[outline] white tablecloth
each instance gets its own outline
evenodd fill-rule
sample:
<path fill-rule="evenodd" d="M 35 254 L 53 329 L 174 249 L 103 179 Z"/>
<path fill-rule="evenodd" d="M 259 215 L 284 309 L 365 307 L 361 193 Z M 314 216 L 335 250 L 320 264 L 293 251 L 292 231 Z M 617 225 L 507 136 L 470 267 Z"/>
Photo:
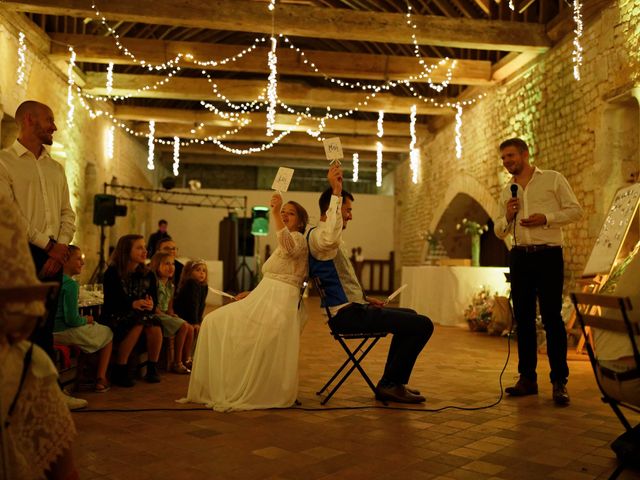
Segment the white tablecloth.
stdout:
<path fill-rule="evenodd" d="M 491 292 L 497 292 L 503 296 L 508 289 L 504 273 L 509 271 L 506 267 L 433 266 L 432 266 L 402 267 L 402 284 L 408 284 L 405 290 L 401 293 L 400 306 L 414 309 L 419 313 L 427 316 L 435 323 L 446 325 L 453 325 L 464 323 L 463 312 L 470 303 L 474 294 L 480 290 L 482 286 L 488 286 Z"/>

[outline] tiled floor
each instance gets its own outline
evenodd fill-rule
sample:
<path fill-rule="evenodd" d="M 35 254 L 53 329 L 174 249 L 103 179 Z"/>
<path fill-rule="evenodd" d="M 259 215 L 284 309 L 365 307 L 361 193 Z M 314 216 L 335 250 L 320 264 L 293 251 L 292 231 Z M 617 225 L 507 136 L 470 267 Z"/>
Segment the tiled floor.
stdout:
<path fill-rule="evenodd" d="M 572 354 L 569 389 L 573 403 L 567 408 L 554 407 L 549 384 L 541 380 L 539 396 L 504 400 L 490 409 L 471 411 L 449 409 L 439 412 L 428 411 L 450 405 L 477 407 L 494 403 L 500 395 L 498 377 L 507 356 L 507 340 L 454 327 L 436 327 L 436 332 L 417 363 L 411 383 L 428 397 L 427 403 L 413 410 L 401 406 L 391 409 L 380 408 L 363 380 L 354 374 L 325 408 L 320 405 L 316 392 L 343 357 L 338 345 L 329 335 L 315 298 L 307 304 L 312 316 L 302 336 L 300 367 L 300 409 L 223 413 L 192 410 L 173 401 L 186 393 L 188 377 L 165 373 L 161 384 L 140 383 L 131 389 L 114 388 L 106 394 L 78 394 L 89 400 L 91 409 L 123 409 L 117 412 L 85 412 L 73 414 L 79 432 L 74 451 L 81 479 L 290 479 L 441 479 L 533 479 L 604 480 L 615 467 L 615 458 L 608 444 L 623 431 L 612 411 L 600 401 L 589 363 Z M 375 382 L 382 371 L 388 343 L 385 338 L 369 356 L 365 366 Z M 503 378 L 505 385 L 513 383 L 517 361 L 513 354 Z M 540 357 L 539 379 L 548 377 L 546 357 Z M 640 478 L 639 472 L 626 472 L 621 479 Z"/>

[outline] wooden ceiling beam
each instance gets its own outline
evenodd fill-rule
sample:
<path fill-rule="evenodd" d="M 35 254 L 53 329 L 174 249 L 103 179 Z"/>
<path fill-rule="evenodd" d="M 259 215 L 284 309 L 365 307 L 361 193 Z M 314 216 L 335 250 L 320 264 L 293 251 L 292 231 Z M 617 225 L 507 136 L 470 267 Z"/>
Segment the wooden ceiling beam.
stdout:
<path fill-rule="evenodd" d="M 106 19 L 166 25 L 177 25 L 186 27 L 263 33 L 270 34 L 272 30 L 271 14 L 262 3 L 245 0 L 217 0 L 213 3 L 195 0 L 111 0 L 100 4 L 101 13 Z M 412 40 L 404 13 L 393 13 L 281 4 L 276 2 L 275 13 L 277 33 L 294 36 L 403 44 L 411 44 Z M 543 26 L 539 24 L 433 16 L 413 15 L 412 20 L 416 27 L 414 31 L 419 44 L 460 48 L 514 51 L 546 51 L 552 46 Z M 95 12 L 86 0 L 5 0 L 1 3 L 9 10 L 67 16 L 95 18 Z"/>
<path fill-rule="evenodd" d="M 122 105 L 115 105 L 113 114 L 116 118 L 123 121 L 144 121 L 155 120 L 156 124 L 165 123 L 183 124 L 194 127 L 202 123 L 209 126 L 229 128 L 234 127 L 238 124 L 222 118 L 211 112 L 164 108 L 141 107 Z M 377 121 L 357 120 L 345 118 L 328 120 L 323 131 L 330 134 L 373 135 L 377 134 Z M 296 116 L 291 114 L 276 114 L 274 127 L 277 131 L 290 130 L 304 132 L 309 129 L 318 129 L 318 121 L 310 119 L 304 119 L 296 126 Z M 405 122 L 385 121 L 384 126 L 385 135 L 409 137 L 409 124 Z M 249 119 L 251 128 L 266 128 L 266 114 L 262 112 L 255 112 L 242 117 Z M 421 137 L 430 135 L 425 125 L 416 124 L 416 134 Z"/>
<path fill-rule="evenodd" d="M 337 78 L 382 81 L 406 79 L 423 71 L 414 56 L 395 56 L 309 50 L 304 57 L 282 42 L 278 52 L 278 73 L 305 76 L 328 76 Z M 236 55 L 247 46 L 125 38 L 121 38 L 121 42 L 138 58 L 152 64 L 161 64 L 181 54 L 190 53 L 197 61 L 219 60 Z M 134 66 L 134 61 L 117 48 L 113 38 L 88 35 L 52 34 L 50 57 L 67 60 L 69 56 L 68 45 L 74 46 L 77 62 L 110 63 Z M 490 61 L 466 60 L 457 60 L 450 83 L 465 85 L 491 85 L 491 65 Z M 269 73 L 267 61 L 268 48 L 258 47 L 253 52 L 223 66 L 203 68 L 238 72 Z M 430 77 L 433 82 L 444 81 L 451 63 L 448 62 L 435 68 Z M 442 59 L 424 56 L 425 65 L 437 65 Z M 315 63 L 323 73 L 318 73 L 303 63 L 305 58 Z M 184 58 L 179 65 L 185 67 L 204 69 Z M 415 81 L 427 82 L 426 78 Z"/>
<path fill-rule="evenodd" d="M 173 77 L 166 84 L 145 90 L 140 90 L 147 86 L 156 85 L 166 77 L 150 75 L 113 74 L 113 84 L 112 95 L 130 95 L 135 98 L 152 98 L 219 101 L 217 95 L 213 93 L 211 84 L 207 79 L 199 78 Z M 324 108 L 328 106 L 335 110 L 348 110 L 356 107 L 359 102 L 364 102 L 366 95 L 362 92 L 346 91 L 327 88 L 308 87 L 303 82 L 287 82 L 279 81 L 278 86 L 278 99 L 291 106 L 313 107 Z M 384 93 L 370 99 L 359 107 L 360 111 L 376 112 L 382 110 L 388 113 L 408 114 L 415 103 L 418 115 L 453 115 L 453 108 L 440 108 L 431 106 L 414 97 L 402 97 Z M 267 82 L 262 80 L 243 80 L 221 79 L 216 81 L 218 91 L 233 102 L 250 102 L 255 100 L 266 91 Z M 86 76 L 85 92 L 95 95 L 106 95 L 106 73 L 89 72 Z"/>

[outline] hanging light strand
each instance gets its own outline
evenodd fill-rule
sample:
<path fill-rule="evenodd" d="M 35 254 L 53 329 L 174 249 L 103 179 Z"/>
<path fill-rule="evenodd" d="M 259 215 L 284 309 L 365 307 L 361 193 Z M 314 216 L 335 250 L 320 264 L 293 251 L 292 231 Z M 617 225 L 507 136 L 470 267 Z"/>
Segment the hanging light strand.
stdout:
<path fill-rule="evenodd" d="M 357 153 L 353 153 L 352 159 L 353 163 L 353 176 L 352 180 L 354 183 L 359 181 L 359 154 Z"/>
<path fill-rule="evenodd" d="M 271 38 L 271 49 L 268 55 L 268 65 L 270 72 L 268 79 L 267 95 L 268 103 L 266 126 L 267 130 L 266 135 L 270 137 L 274 135 L 274 129 L 277 101 L 277 57 L 276 52 L 277 44 L 277 40 L 273 35 Z"/>
<path fill-rule="evenodd" d="M 582 3 L 578 0 L 573 0 L 573 17 L 576 27 L 574 30 L 573 49 L 572 53 L 573 67 L 573 73 L 575 80 L 579 81 L 581 78 L 580 70 L 583 62 L 583 49 L 581 43 L 581 39 L 583 34 Z"/>
<path fill-rule="evenodd" d="M 173 175 L 178 177 L 179 173 L 180 153 L 180 139 L 178 136 L 174 136 L 173 139 Z"/>
<path fill-rule="evenodd" d="M 462 156 L 462 145 L 461 138 L 462 116 L 463 110 L 462 105 L 456 105 L 455 128 L 455 144 L 456 158 L 461 160 Z"/>
<path fill-rule="evenodd" d="M 69 47 L 70 56 L 67 73 L 68 75 L 67 84 L 68 82 L 67 103 L 68 108 L 67 115 L 67 124 L 70 128 L 73 124 L 74 120 L 74 115 L 75 107 L 73 101 L 73 90 L 74 86 L 73 71 L 75 64 L 76 54 L 72 47 Z"/>
<path fill-rule="evenodd" d="M 149 121 L 148 145 L 148 160 L 147 167 L 150 171 L 155 169 L 154 161 L 155 145 L 154 141 L 155 131 L 155 120 Z"/>
<path fill-rule="evenodd" d="M 410 163 L 411 179 L 414 184 L 418 183 L 419 155 L 419 151 L 417 148 L 416 127 L 415 124 L 416 124 L 417 108 L 415 104 L 411 106 L 410 123 L 410 135 L 411 139 L 410 144 Z"/>
<path fill-rule="evenodd" d="M 18 85 L 22 85 L 25 80 L 26 51 L 25 35 L 23 32 L 19 32 L 18 45 L 19 43 L 18 52 L 18 67 L 17 71 L 16 82 Z"/>
<path fill-rule="evenodd" d="M 110 95 L 113 89 L 113 74 L 114 62 L 109 62 L 107 69 L 106 89 L 107 95 Z"/>

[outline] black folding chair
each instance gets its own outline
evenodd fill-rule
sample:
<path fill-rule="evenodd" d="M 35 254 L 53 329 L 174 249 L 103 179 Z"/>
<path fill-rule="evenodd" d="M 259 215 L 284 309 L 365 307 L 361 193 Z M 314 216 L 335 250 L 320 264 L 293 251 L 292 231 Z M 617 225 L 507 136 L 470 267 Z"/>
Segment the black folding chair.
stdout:
<path fill-rule="evenodd" d="M 626 467 L 640 468 L 640 424 L 633 427 L 624 414 L 620 407 L 640 413 L 640 404 L 630 403 L 629 399 L 622 397 L 608 388 L 603 387 L 602 381 L 612 382 L 619 387 L 627 381 L 640 381 L 640 354 L 636 337 L 640 335 L 640 321 L 630 319 L 628 313 L 633 308 L 629 298 L 609 295 L 571 292 L 571 297 L 576 311 L 576 315 L 583 333 L 588 354 L 599 387 L 603 396 L 602 401 L 610 406 L 624 427 L 626 431 L 612 443 L 612 448 L 618 457 L 619 465 L 609 478 L 614 480 Z M 596 340 L 595 349 L 592 347 L 593 339 L 587 327 L 613 332 L 627 336 L 631 346 L 635 365 L 629 364 L 618 365 L 614 362 L 599 360 L 597 354 L 598 346 Z M 618 387 L 614 390 L 620 391 Z"/>
<path fill-rule="evenodd" d="M 387 332 L 367 333 L 339 333 L 332 330 L 331 334 L 338 342 L 346 353 L 348 358 L 344 362 L 320 390 L 315 394 L 322 395 L 337 378 L 342 374 L 338 381 L 328 394 L 321 402 L 322 405 L 326 404 L 356 368 L 357 369 L 375 395 L 376 391 L 375 386 L 365 371 L 362 367 L 361 363 L 366 356 L 373 348 L 379 340 L 387 335 Z M 323 287 L 319 278 L 314 277 L 313 282 L 319 294 L 329 320 L 333 317 L 327 304 Z M 360 340 L 356 348 L 350 349 L 345 340 Z M 349 368 L 343 375 L 343 371 L 351 364 Z M 382 402 L 387 406 L 387 402 Z"/>

